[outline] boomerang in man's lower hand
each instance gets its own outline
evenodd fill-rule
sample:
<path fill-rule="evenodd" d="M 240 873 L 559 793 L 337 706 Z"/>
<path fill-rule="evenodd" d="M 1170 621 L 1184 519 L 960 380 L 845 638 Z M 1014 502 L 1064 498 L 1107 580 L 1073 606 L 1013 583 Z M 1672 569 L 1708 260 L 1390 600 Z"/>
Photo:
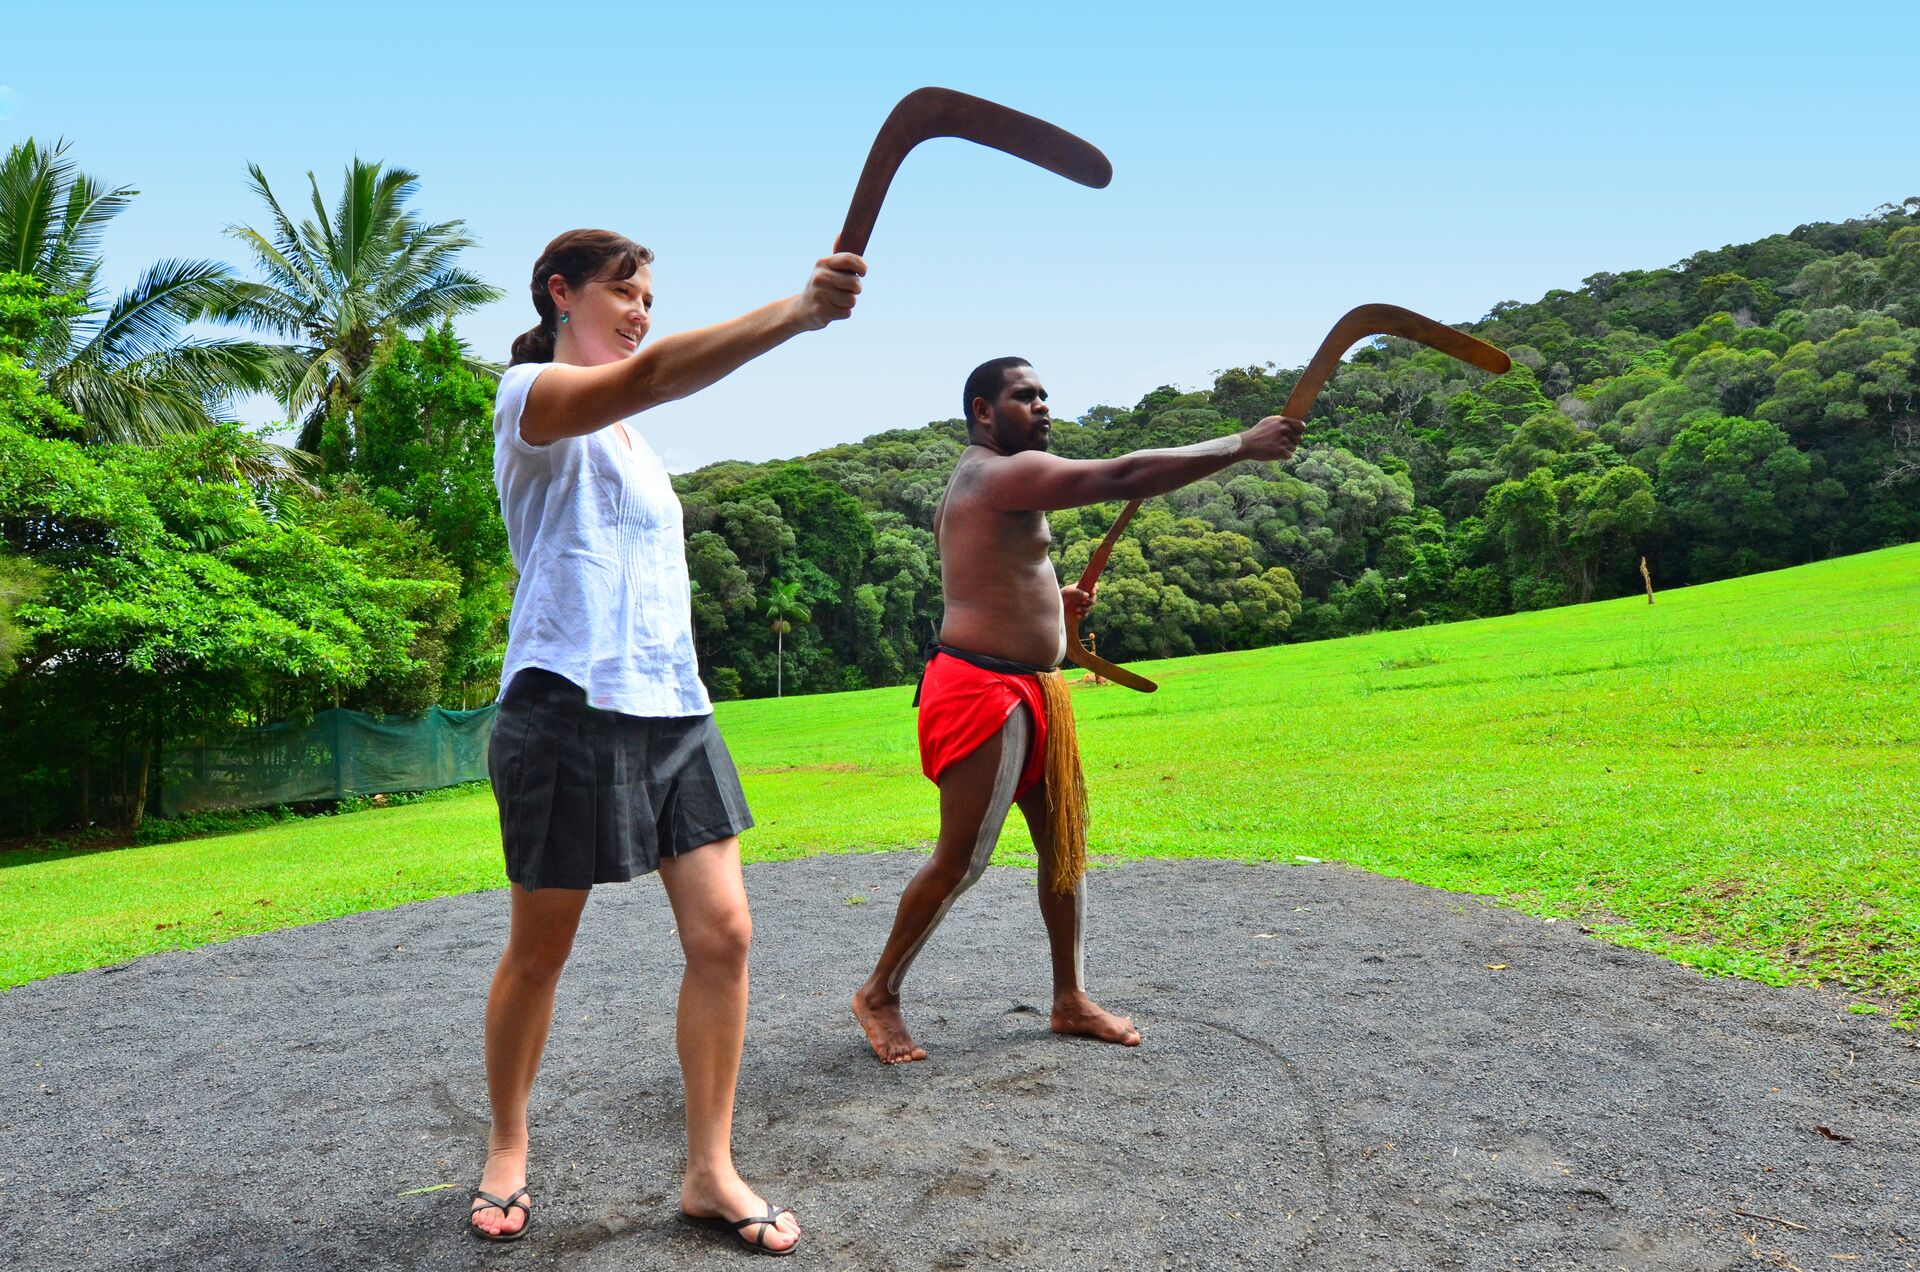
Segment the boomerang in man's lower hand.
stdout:
<path fill-rule="evenodd" d="M 1361 340 L 1383 335 L 1395 336 L 1430 347 L 1477 368 L 1496 375 L 1506 373 L 1512 364 L 1507 354 L 1469 335 L 1404 308 L 1386 304 L 1365 304 L 1350 311 L 1335 324 L 1312 357 L 1279 414 L 1303 420 L 1346 351 Z M 1155 682 L 1101 658 L 1088 649 L 1079 631 L 1079 616 L 1069 614 L 1068 660 L 1098 675 L 1145 693 L 1157 689 Z M 1143 502 L 1130 501 L 1091 557 L 1077 585 L 1080 590 L 1091 594 L 1117 540 Z"/>

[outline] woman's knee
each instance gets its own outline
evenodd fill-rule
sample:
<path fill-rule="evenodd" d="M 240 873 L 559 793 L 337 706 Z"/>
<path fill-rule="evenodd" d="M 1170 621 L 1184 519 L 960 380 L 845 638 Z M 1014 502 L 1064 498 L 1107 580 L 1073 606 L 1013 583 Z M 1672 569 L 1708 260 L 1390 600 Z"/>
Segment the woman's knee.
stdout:
<path fill-rule="evenodd" d="M 543 889 L 536 893 L 523 890 L 517 883 L 512 890 L 512 913 L 508 940 L 502 961 L 503 971 L 535 981 L 557 979 L 571 950 L 587 895 L 584 890 Z"/>
<path fill-rule="evenodd" d="M 571 950 L 572 934 L 568 934 L 548 933 L 535 936 L 516 936 L 510 939 L 502 959 L 502 969 L 508 974 L 531 981 L 557 981 Z"/>
<path fill-rule="evenodd" d="M 690 967 L 697 965 L 709 969 L 745 969 L 751 940 L 752 922 L 748 907 L 743 897 L 738 903 L 716 907 L 704 913 L 697 924 L 682 928 L 682 944 Z"/>

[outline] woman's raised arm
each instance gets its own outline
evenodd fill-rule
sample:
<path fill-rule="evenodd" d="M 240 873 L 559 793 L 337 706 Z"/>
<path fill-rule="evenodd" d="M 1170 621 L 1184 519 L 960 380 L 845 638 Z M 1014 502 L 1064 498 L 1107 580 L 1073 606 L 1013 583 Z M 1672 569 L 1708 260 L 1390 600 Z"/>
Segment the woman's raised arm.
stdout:
<path fill-rule="evenodd" d="M 594 367 L 555 363 L 539 376 L 531 388 L 520 421 L 521 436 L 528 444 L 543 445 L 561 438 L 586 434 L 665 402 L 687 397 L 804 331 L 816 330 L 851 314 L 866 269 L 863 260 L 852 253 L 841 253 L 819 260 L 803 291 L 722 323 L 669 336 L 627 358 Z"/>

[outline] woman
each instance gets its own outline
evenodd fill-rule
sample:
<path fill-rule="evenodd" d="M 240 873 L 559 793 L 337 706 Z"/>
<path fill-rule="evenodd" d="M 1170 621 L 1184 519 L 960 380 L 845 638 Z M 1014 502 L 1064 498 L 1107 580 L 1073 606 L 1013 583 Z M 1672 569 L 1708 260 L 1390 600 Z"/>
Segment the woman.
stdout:
<path fill-rule="evenodd" d="M 642 351 L 653 297 L 650 251 L 615 233 L 580 229 L 555 238 L 535 264 L 530 291 L 541 323 L 517 339 L 497 396 L 495 474 L 518 574 L 488 766 L 500 811 L 511 903 L 510 934 L 486 1003 L 485 1052 L 492 1120 L 487 1163 L 467 1221 L 474 1235 L 497 1242 L 522 1237 L 532 1216 L 526 1176 L 528 1098 L 549 1030 L 557 982 L 591 886 L 660 870 L 686 957 L 675 1034 L 685 1090 L 688 1161 L 679 1204 L 685 1219 L 729 1229 L 760 1252 L 790 1254 L 801 1232 L 794 1214 L 759 1197 L 736 1173 L 730 1155 L 732 1108 L 745 1028 L 750 921 L 737 835 L 753 823 L 697 673 L 680 507 L 661 461 L 625 421 L 650 407 L 694 393 L 802 331 L 818 329 L 852 312 L 865 264 L 851 253 L 820 260 L 803 292 L 719 325 L 668 337 Z"/>

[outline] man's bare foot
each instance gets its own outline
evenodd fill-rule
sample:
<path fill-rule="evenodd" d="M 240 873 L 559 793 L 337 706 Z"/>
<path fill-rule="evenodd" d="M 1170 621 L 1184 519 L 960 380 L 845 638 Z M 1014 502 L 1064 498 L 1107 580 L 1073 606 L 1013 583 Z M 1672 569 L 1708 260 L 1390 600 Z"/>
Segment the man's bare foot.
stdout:
<path fill-rule="evenodd" d="M 1054 1032 L 1065 1035 L 1083 1036 L 1127 1046 L 1138 1046 L 1142 1037 L 1129 1018 L 1119 1017 L 1102 1008 L 1083 992 L 1077 991 L 1056 996 L 1049 1023 Z"/>
<path fill-rule="evenodd" d="M 490 1149 L 478 1189 L 504 1200 L 512 1200 L 515 1192 L 526 1185 L 526 1146 L 522 1144 L 517 1147 Z M 476 1197 L 470 1212 L 469 1224 L 485 1235 L 495 1238 L 508 1237 L 524 1228 L 531 1212 L 516 1205 L 506 1212 Z M 531 1196 L 519 1199 L 525 1204 L 531 1201 Z"/>
<path fill-rule="evenodd" d="M 683 1182 L 680 1204 L 682 1215 L 695 1220 L 720 1219 L 730 1224 L 741 1219 L 766 1215 L 773 1208 L 730 1168 L 714 1174 L 689 1172 Z M 795 1245 L 803 1232 L 796 1217 L 790 1210 L 783 1210 L 772 1224 L 749 1224 L 735 1230 L 737 1237 L 746 1244 L 763 1246 L 770 1251 L 784 1251 Z"/>
<path fill-rule="evenodd" d="M 875 1001 L 864 986 L 852 998 L 852 1009 L 877 1057 L 888 1065 L 924 1060 L 928 1053 L 916 1044 L 906 1028 L 897 998 Z"/>

